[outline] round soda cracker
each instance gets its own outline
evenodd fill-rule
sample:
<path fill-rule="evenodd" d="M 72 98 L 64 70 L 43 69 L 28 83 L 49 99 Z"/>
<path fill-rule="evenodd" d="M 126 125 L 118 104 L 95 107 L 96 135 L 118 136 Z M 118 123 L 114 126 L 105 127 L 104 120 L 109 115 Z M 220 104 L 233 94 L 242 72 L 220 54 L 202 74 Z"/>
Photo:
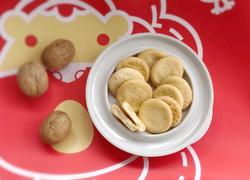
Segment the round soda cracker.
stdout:
<path fill-rule="evenodd" d="M 148 49 L 144 51 L 140 53 L 139 53 L 138 57 L 144 60 L 149 67 L 151 70 L 151 68 L 155 62 L 156 62 L 160 59 L 168 55 L 164 52 L 159 50 L 153 49 Z"/>
<path fill-rule="evenodd" d="M 150 72 L 148 65 L 141 59 L 137 57 L 129 57 L 125 59 L 124 59 L 121 61 L 120 62 L 116 67 L 116 71 L 117 71 L 123 68 L 128 67 L 136 70 L 140 72 L 144 77 L 145 81 L 148 81 L 149 80 Z"/>
<path fill-rule="evenodd" d="M 136 125 L 129 119 L 118 105 L 114 104 L 111 107 L 111 111 L 114 116 L 121 122 L 131 131 L 136 131 L 137 129 Z"/>
<path fill-rule="evenodd" d="M 120 86 L 123 83 L 128 80 L 135 79 L 144 80 L 144 78 L 142 74 L 136 70 L 131 68 L 123 68 L 119 70 L 112 74 L 109 80 L 108 84 L 110 92 L 114 95 L 116 95 L 117 90 Z"/>
<path fill-rule="evenodd" d="M 162 97 L 158 97 L 166 103 L 168 104 L 171 109 L 173 117 L 173 121 L 171 127 L 175 127 L 181 122 L 182 114 L 182 109 L 176 101 L 172 98 L 168 96 L 160 96 Z"/>
<path fill-rule="evenodd" d="M 183 97 L 184 101 L 184 103 L 182 109 L 185 109 L 191 104 L 192 100 L 192 90 L 188 83 L 182 78 L 175 76 L 171 76 L 167 78 L 164 80 L 164 84 L 165 83 L 175 86 L 181 93 Z"/>
<path fill-rule="evenodd" d="M 164 57 L 159 60 L 152 66 L 151 71 L 151 80 L 154 85 L 157 86 L 163 83 L 166 78 L 170 76 L 177 76 L 182 77 L 184 71 L 182 63 L 181 63 L 177 57 L 170 55 L 165 57 Z"/>
<path fill-rule="evenodd" d="M 134 112 L 129 104 L 130 103 L 125 102 L 122 104 L 122 108 L 124 111 L 128 116 L 134 123 L 139 131 L 142 132 L 146 130 L 144 129 L 146 129 L 144 124 L 142 122 L 138 117 L 136 113 Z"/>
<path fill-rule="evenodd" d="M 175 100 L 179 105 L 182 108 L 183 107 L 184 99 L 179 89 L 172 85 L 168 84 L 164 84 L 159 86 L 154 90 L 153 94 L 153 98 L 156 98 L 162 96 L 169 96 Z"/>
<path fill-rule="evenodd" d="M 141 104 L 146 100 L 152 97 L 152 90 L 151 86 L 146 83 L 145 81 L 136 79 L 132 79 L 134 80 L 130 80 L 126 81 L 118 88 L 116 96 L 117 100 L 120 105 L 122 105 L 123 102 L 128 102 L 131 107 L 132 107 L 133 111 L 138 112 L 139 109 Z"/>
<path fill-rule="evenodd" d="M 139 112 L 139 116 L 142 121 L 145 125 L 148 132 L 156 134 L 165 132 L 166 131 L 171 127 L 173 120 L 173 116 L 170 108 L 168 104 L 159 99 L 157 99 L 153 98 L 155 99 L 150 99 L 144 102 L 141 106 Z"/>

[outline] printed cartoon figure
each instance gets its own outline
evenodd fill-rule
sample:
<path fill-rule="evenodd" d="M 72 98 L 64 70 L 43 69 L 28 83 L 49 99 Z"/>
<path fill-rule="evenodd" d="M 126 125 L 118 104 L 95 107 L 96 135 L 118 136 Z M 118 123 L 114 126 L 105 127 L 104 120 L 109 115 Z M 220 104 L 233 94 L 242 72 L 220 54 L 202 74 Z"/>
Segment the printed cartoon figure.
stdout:
<path fill-rule="evenodd" d="M 68 73 L 63 78 L 63 73 L 55 77 L 61 78 L 63 81 L 68 82 L 75 80 L 75 78 L 79 78 L 82 74 L 76 74 L 87 66 L 89 67 L 95 60 L 102 50 L 120 37 L 126 34 L 128 30 L 128 23 L 126 19 L 119 15 L 114 15 L 108 18 L 103 22 L 97 17 L 94 15 L 86 12 L 84 15 L 78 16 L 74 20 L 67 22 L 62 22 L 52 15 L 47 16 L 40 14 L 29 20 L 27 20 L 27 16 L 23 14 L 19 15 L 11 15 L 4 20 L 4 30 L 9 37 L 13 39 L 12 44 L 9 48 L 4 56 L 2 56 L 2 62 L 0 65 L 0 72 L 4 72 L 16 69 L 26 62 L 32 60 L 40 61 L 40 55 L 44 47 L 45 47 L 52 41 L 59 38 L 70 39 L 76 47 L 76 53 L 72 65 L 67 68 L 73 73 Z M 69 76 L 68 74 L 70 74 L 74 77 Z"/>
<path fill-rule="evenodd" d="M 209 3 L 214 3 L 214 7 L 211 11 L 212 14 L 214 14 L 218 15 L 224 12 L 225 11 L 232 9 L 232 8 L 235 4 L 235 1 L 234 0 L 201 0 L 202 2 Z M 220 6 L 220 1 L 223 3 L 223 6 Z"/>

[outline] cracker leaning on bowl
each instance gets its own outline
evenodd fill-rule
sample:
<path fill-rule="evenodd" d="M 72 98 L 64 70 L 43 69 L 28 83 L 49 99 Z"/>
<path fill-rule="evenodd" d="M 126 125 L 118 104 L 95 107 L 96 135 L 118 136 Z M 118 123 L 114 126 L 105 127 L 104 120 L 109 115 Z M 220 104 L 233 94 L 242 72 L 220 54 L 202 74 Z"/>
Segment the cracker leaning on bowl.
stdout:
<path fill-rule="evenodd" d="M 176 127 L 182 122 L 182 111 L 188 108 L 192 101 L 192 90 L 187 81 L 182 78 L 184 72 L 184 68 L 180 60 L 176 57 L 156 49 L 147 49 L 147 50 L 140 52 L 137 57 L 127 57 L 119 62 L 116 67 L 116 71 L 111 76 L 108 83 L 109 90 L 112 95 L 115 96 L 118 105 L 112 105 L 112 109 L 111 111 L 115 117 L 119 119 L 129 130 L 142 132 L 146 130 L 148 132 L 154 134 L 163 133 Z M 118 116 L 117 111 L 122 115 Z"/>

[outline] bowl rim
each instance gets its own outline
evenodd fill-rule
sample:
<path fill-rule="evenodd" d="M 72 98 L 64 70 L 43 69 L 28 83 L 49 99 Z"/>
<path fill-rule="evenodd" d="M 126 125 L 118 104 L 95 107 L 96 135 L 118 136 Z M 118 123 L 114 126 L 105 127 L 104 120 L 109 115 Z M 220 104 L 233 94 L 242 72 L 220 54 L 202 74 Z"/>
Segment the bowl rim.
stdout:
<path fill-rule="evenodd" d="M 86 86 L 86 102 L 89 113 L 92 120 L 92 121 L 97 129 L 106 140 L 107 140 L 113 145 L 124 151 L 137 155 L 148 156 L 152 157 L 157 156 L 161 156 L 174 153 L 186 147 L 194 142 L 194 138 L 197 141 L 202 137 L 203 137 L 211 123 L 212 119 L 210 114 L 213 112 L 212 109 L 214 101 L 214 95 L 212 81 L 209 73 L 204 63 L 194 51 L 188 46 L 182 42 L 175 39 L 169 36 L 161 34 L 149 33 L 138 33 L 118 40 L 108 47 L 98 56 L 89 73 Z M 172 149 L 172 152 L 168 153 L 144 153 L 146 154 L 141 153 L 139 154 L 133 150 L 129 150 L 119 145 L 115 144 L 111 137 L 107 136 L 104 132 L 99 126 L 94 119 L 95 117 L 93 107 L 91 99 L 91 84 L 92 86 L 94 76 L 92 75 L 94 71 L 99 64 L 100 59 L 111 49 L 116 46 L 124 42 L 125 41 L 140 37 L 144 37 L 146 36 L 151 36 L 163 38 L 173 41 L 178 44 L 185 48 L 196 57 L 199 61 L 198 61 L 203 69 L 208 80 L 209 92 L 211 95 L 209 103 L 209 109 L 211 109 L 206 112 L 206 118 L 205 118 L 203 123 L 200 128 L 193 134 L 195 135 L 191 137 L 184 143 L 183 143 L 174 149 Z M 191 81 L 191 77 L 189 77 Z M 202 127 L 205 126 L 207 127 Z"/>

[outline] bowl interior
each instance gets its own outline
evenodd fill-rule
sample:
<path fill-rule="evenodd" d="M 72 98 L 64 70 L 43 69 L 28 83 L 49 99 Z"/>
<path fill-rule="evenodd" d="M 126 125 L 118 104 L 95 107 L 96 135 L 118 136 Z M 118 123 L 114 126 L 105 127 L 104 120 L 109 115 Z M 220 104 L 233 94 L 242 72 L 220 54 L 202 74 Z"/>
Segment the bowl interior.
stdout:
<path fill-rule="evenodd" d="M 132 132 L 135 135 L 130 135 L 132 136 L 142 136 L 138 138 L 142 138 L 145 137 L 149 138 L 153 138 L 159 136 L 163 136 L 171 131 L 172 131 L 177 128 L 185 121 L 186 117 L 189 112 L 189 111 L 192 106 L 192 102 L 189 107 L 183 111 L 182 112 L 182 116 L 181 123 L 176 127 L 172 128 L 165 132 L 158 134 L 153 134 L 146 131 L 144 132 Z M 113 64 L 112 63 L 112 68 L 110 68 L 110 73 L 109 71 L 110 77 L 115 71 L 115 66 L 123 59 L 131 56 L 135 56 L 137 55 L 141 52 L 147 49 L 154 49 L 153 47 L 149 47 L 147 48 L 141 48 L 137 50 L 134 51 L 136 52 L 130 52 L 130 53 L 126 55 L 121 57 L 121 59 L 114 60 L 117 64 Z M 103 88 L 105 88 L 107 98 L 106 99 L 108 100 L 107 105 L 109 108 L 110 110 L 112 104 L 118 104 L 118 103 L 115 97 L 109 92 L 108 87 L 108 78 L 106 82 L 107 86 Z M 132 133 L 128 129 L 114 117 L 115 118 L 110 119 L 110 123 L 115 123 L 116 125 L 114 126 L 121 126 L 121 127 L 126 129 L 127 133 Z M 185 71 L 184 72 L 183 77 L 189 84 L 192 89 L 192 83 L 191 78 L 188 73 L 184 68 Z M 164 52 L 169 55 L 173 55 L 177 57 L 182 61 L 177 55 L 168 53 L 169 52 Z M 163 51 L 163 52 L 165 51 L 161 49 L 157 49 Z M 152 86 L 153 90 L 156 88 Z M 195 94 L 192 95 L 195 96 Z M 111 114 L 111 109 L 110 112 Z M 135 138 L 137 137 L 133 137 Z"/>

